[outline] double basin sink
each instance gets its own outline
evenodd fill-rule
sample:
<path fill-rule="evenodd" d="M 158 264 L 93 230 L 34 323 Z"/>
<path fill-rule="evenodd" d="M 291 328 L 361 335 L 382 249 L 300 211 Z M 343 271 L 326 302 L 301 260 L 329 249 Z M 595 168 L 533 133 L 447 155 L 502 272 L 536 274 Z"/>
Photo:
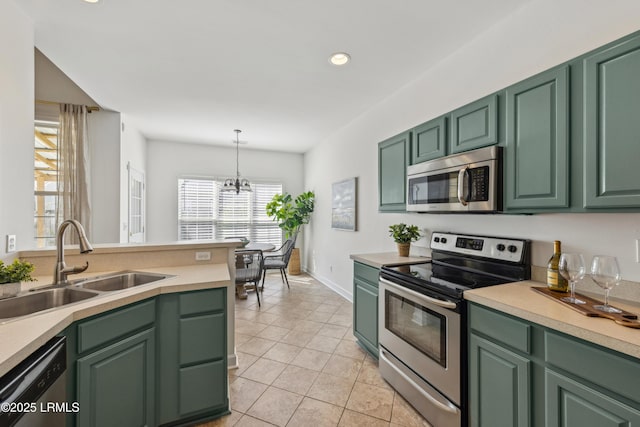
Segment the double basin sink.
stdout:
<path fill-rule="evenodd" d="M 70 285 L 63 287 L 36 289 L 8 299 L 0 300 L 0 321 L 27 315 L 93 298 L 106 293 L 130 288 L 162 280 L 171 276 L 162 274 L 128 271 L 116 273 L 73 281 Z"/>

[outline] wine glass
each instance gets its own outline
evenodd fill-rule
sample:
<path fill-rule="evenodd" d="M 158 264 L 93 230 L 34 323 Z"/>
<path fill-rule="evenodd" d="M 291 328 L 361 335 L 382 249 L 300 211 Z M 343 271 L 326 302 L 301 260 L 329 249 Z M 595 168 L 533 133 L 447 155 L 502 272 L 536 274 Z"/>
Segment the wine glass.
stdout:
<path fill-rule="evenodd" d="M 575 298 L 575 289 L 576 283 L 584 277 L 585 273 L 585 264 L 582 254 L 570 253 L 562 253 L 559 260 L 558 268 L 561 275 L 569 281 L 570 291 L 571 292 L 570 297 L 564 297 L 560 300 L 575 304 L 585 304 L 585 301 Z"/>
<path fill-rule="evenodd" d="M 591 276 L 598 286 L 599 286 L 605 290 L 605 300 L 604 305 L 594 305 L 593 308 L 610 313 L 621 313 L 619 309 L 609 306 L 608 301 L 610 290 L 620 282 L 621 278 L 618 264 L 616 258 L 611 256 L 604 256 L 598 255 L 593 258 L 591 266 Z"/>

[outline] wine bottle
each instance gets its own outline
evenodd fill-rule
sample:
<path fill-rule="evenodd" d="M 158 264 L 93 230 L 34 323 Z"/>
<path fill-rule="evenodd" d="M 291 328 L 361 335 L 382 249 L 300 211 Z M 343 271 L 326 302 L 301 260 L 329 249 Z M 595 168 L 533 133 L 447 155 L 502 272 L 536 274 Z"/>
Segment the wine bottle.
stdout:
<path fill-rule="evenodd" d="M 554 252 L 548 263 L 547 268 L 547 285 L 550 290 L 561 292 L 568 292 L 568 283 L 566 279 L 560 274 L 559 269 L 559 262 L 561 254 L 561 242 L 557 240 L 554 243 Z"/>

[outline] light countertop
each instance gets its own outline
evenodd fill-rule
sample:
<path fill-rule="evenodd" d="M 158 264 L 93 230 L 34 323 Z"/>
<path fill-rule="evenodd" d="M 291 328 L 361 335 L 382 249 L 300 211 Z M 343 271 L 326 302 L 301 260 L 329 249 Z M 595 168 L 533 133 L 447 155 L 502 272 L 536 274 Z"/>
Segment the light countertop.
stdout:
<path fill-rule="evenodd" d="M 464 292 L 465 299 L 541 325 L 640 359 L 640 330 L 620 325 L 611 320 L 603 318 L 587 317 L 531 289 L 535 286 L 546 286 L 543 282 L 525 281 L 476 289 Z M 631 312 L 640 314 L 640 306 L 613 300 L 612 305 Z"/>
<path fill-rule="evenodd" d="M 145 268 L 140 271 L 165 274 L 173 276 L 159 281 L 119 291 L 105 293 L 90 299 L 23 317 L 0 321 L 0 377 L 53 337 L 75 321 L 162 294 L 230 286 L 230 278 L 228 264 L 211 264 Z M 73 275 L 72 280 L 80 278 L 107 274 L 112 272 L 104 271 Z M 51 276 L 37 278 L 41 286 L 51 282 Z"/>
<path fill-rule="evenodd" d="M 385 265 L 398 265 L 411 264 L 430 261 L 431 257 L 419 257 L 415 256 L 403 257 L 399 256 L 397 252 L 387 252 L 384 253 L 351 254 L 350 259 L 376 268 L 380 268 Z"/>

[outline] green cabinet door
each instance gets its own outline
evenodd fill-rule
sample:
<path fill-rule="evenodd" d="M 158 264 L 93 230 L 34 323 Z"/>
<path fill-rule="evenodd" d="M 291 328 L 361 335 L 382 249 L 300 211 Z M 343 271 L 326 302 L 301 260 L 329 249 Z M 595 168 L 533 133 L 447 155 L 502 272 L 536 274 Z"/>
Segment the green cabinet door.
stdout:
<path fill-rule="evenodd" d="M 506 89 L 506 137 L 504 182 L 505 194 L 504 202 L 506 210 L 513 209 L 561 208 L 569 207 L 569 88 L 568 83 L 569 68 L 566 66 L 548 71 Z"/>
<path fill-rule="evenodd" d="M 546 427 L 606 427 L 633 426 L 640 425 L 640 411 L 613 397 L 594 389 L 587 385 L 546 368 L 545 373 L 546 397 Z"/>
<path fill-rule="evenodd" d="M 406 169 L 410 159 L 410 132 L 408 131 L 403 133 L 378 144 L 378 162 L 379 208 L 379 212 L 402 212 L 406 210 Z"/>
<path fill-rule="evenodd" d="M 228 413 L 227 376 L 226 288 L 219 288 L 175 294 L 163 295 L 158 298 L 158 347 L 157 416 L 159 424 L 190 421 Z"/>
<path fill-rule="evenodd" d="M 640 35 L 598 52 L 584 59 L 584 182 L 584 207 L 589 208 L 628 207 L 640 207 L 640 180 L 637 173 L 638 163 L 640 156 L 640 77 Z"/>
<path fill-rule="evenodd" d="M 155 368 L 155 327 L 136 334 L 82 357 L 77 360 L 77 398 L 80 408 L 77 418 L 77 426 L 136 426 L 155 426 L 154 412 L 155 408 L 154 404 L 155 396 L 154 388 Z"/>
<path fill-rule="evenodd" d="M 354 287 L 353 293 L 354 297 L 353 310 L 353 332 L 361 346 L 368 352 L 377 359 L 378 357 L 378 281 L 379 269 L 374 267 L 357 262 L 354 262 Z"/>
<path fill-rule="evenodd" d="M 411 131 L 411 164 L 417 164 L 429 160 L 445 156 L 447 153 L 447 131 L 446 126 L 447 120 L 445 116 L 432 120 L 418 126 Z"/>
<path fill-rule="evenodd" d="M 520 427 L 529 426 L 531 417 L 530 396 L 531 382 L 530 377 L 531 363 L 528 359 L 477 335 L 471 333 L 470 338 L 469 359 L 469 380 L 470 418 L 471 426 L 478 427 Z"/>
<path fill-rule="evenodd" d="M 498 95 L 494 94 L 486 97 L 453 111 L 450 118 L 450 130 L 449 153 L 453 154 L 498 143 Z"/>

